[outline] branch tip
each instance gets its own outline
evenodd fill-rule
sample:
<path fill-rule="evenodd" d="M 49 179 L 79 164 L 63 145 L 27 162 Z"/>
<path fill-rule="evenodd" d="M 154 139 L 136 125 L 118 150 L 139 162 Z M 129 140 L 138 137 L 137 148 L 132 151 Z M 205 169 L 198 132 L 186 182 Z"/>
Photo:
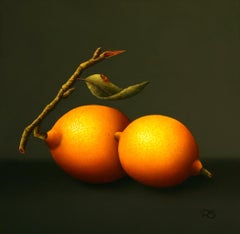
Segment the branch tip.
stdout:
<path fill-rule="evenodd" d="M 104 56 L 105 58 L 109 58 L 120 54 L 125 52 L 127 50 L 114 50 L 112 51 L 106 51 L 104 52 Z"/>
<path fill-rule="evenodd" d="M 95 51 L 93 55 L 93 59 L 96 59 L 98 56 L 99 58 L 99 56 L 101 53 L 102 48 L 100 47 L 98 47 Z"/>
<path fill-rule="evenodd" d="M 24 148 L 20 147 L 19 148 L 20 153 L 24 154 L 25 152 Z"/>

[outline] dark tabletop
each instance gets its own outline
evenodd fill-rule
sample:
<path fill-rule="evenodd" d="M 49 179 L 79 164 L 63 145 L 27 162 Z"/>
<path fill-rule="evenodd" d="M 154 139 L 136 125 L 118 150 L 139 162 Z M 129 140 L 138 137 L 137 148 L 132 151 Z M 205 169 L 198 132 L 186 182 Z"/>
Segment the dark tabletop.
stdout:
<path fill-rule="evenodd" d="M 214 173 L 214 177 L 210 180 L 200 176 L 192 177 L 180 186 L 166 189 L 157 189 L 144 186 L 127 177 L 111 184 L 99 185 L 90 185 L 71 178 L 67 175 L 52 161 L 29 161 L 20 159 L 13 161 L 2 161 L 0 165 L 0 183 L 1 187 L 0 198 L 0 233 L 6 234 L 19 233 L 29 234 L 46 233 L 81 233 L 94 234 L 117 233 L 125 234 L 140 233 L 144 234 L 157 233 L 212 233 L 239 233 L 240 229 L 240 189 L 239 185 L 240 167 L 240 160 L 208 160 L 207 164 L 209 169 Z"/>

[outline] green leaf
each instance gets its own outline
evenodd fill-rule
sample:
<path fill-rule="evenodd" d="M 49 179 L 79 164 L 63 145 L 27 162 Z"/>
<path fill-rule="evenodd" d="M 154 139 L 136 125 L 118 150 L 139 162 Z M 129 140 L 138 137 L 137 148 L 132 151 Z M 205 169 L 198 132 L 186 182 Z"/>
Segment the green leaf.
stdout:
<path fill-rule="evenodd" d="M 84 79 L 85 82 L 91 93 L 95 96 L 100 99 L 109 100 L 115 100 L 124 99 L 132 96 L 135 95 L 145 88 L 144 87 L 150 82 L 146 81 L 133 85 L 129 86 L 123 89 L 114 84 L 105 76 L 101 74 L 94 74 Z"/>

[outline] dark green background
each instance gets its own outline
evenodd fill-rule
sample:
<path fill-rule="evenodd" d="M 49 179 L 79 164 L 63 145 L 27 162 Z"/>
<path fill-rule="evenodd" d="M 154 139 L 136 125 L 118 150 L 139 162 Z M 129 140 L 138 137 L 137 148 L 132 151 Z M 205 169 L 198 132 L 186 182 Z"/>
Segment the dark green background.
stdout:
<path fill-rule="evenodd" d="M 240 116 L 239 105 L 240 68 L 239 64 L 240 40 L 240 0 L 178 1 L 141 0 L 103 1 L 61 0 L 33 1 L 1 0 L 0 50 L 1 68 L 1 153 L 0 232 L 5 233 L 173 233 L 181 230 L 185 233 L 227 233 L 228 228 L 230 233 L 239 233 L 239 188 L 240 150 L 239 146 L 240 132 L 239 120 Z M 192 178 L 182 187 L 170 190 L 157 190 L 146 188 L 128 179 L 109 186 L 90 186 L 74 181 L 63 173 L 54 163 L 45 144 L 37 139 L 31 138 L 25 155 L 18 154 L 18 145 L 23 128 L 37 116 L 45 105 L 50 102 L 61 86 L 75 70 L 79 63 L 91 57 L 93 51 L 100 46 L 105 50 L 112 49 L 125 49 L 127 52 L 88 69 L 83 76 L 95 73 L 103 73 L 120 86 L 125 86 L 145 80 L 151 81 L 143 92 L 130 99 L 112 102 L 99 101 L 91 95 L 83 83 L 76 83 L 77 89 L 68 99 L 63 101 L 44 121 L 43 129 L 48 130 L 61 115 L 75 106 L 96 103 L 116 107 L 133 119 L 143 115 L 159 113 L 175 117 L 189 127 L 198 142 L 202 161 L 215 175 L 214 179 L 210 182 L 200 178 Z M 213 220 L 201 216 L 202 209 L 212 209 L 217 215 Z"/>

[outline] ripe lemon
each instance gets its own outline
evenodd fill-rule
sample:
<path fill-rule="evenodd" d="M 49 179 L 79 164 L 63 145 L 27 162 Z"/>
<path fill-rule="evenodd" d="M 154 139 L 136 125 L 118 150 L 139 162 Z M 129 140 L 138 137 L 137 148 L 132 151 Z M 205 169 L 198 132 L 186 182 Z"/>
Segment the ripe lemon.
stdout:
<path fill-rule="evenodd" d="M 46 142 L 56 163 L 66 172 L 70 175 L 85 182 L 94 183 L 105 183 L 114 181 L 124 176 L 124 172 L 119 161 L 118 152 L 118 143 L 114 137 L 114 133 L 117 131 L 122 131 L 130 122 L 128 118 L 120 111 L 111 107 L 96 105 L 85 105 L 72 109 L 61 117 L 47 134 Z"/>
<path fill-rule="evenodd" d="M 159 115 L 148 115 L 139 118 L 130 123 L 123 131 L 115 134 L 115 137 L 119 139 L 119 157 L 122 166 L 128 175 L 134 179 L 146 185 L 157 187 L 166 187 L 178 185 L 192 175 L 196 175 L 200 173 L 206 174 L 207 176 L 211 177 L 210 172 L 203 168 L 201 163 L 198 158 L 199 152 L 197 144 L 191 132 L 182 123 L 175 119 L 167 116 Z"/>

